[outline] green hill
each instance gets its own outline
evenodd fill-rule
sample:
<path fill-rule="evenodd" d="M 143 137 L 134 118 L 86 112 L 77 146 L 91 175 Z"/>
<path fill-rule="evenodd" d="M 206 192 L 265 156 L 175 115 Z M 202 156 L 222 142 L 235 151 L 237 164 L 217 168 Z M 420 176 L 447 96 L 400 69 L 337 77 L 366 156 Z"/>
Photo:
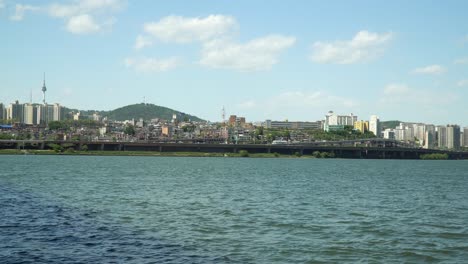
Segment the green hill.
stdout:
<path fill-rule="evenodd" d="M 383 121 L 380 123 L 382 128 L 382 130 L 388 128 L 394 129 L 403 121 L 393 120 L 391 121 Z"/>
<path fill-rule="evenodd" d="M 106 116 L 110 119 L 119 121 L 144 118 L 142 119 L 147 120 L 158 118 L 171 121 L 173 114 L 177 114 L 177 118 L 181 120 L 188 119 L 192 121 L 204 121 L 197 117 L 175 110 L 169 108 L 156 105 L 152 104 L 147 104 L 141 103 L 139 104 L 129 105 L 110 111 L 105 112 L 101 112 L 102 116 Z"/>
<path fill-rule="evenodd" d="M 205 121 L 198 117 L 194 116 L 175 110 L 169 108 L 156 105 L 152 104 L 148 104 L 140 103 L 126 106 L 109 111 L 83 110 L 65 108 L 66 112 L 68 113 L 72 111 L 75 112 L 81 112 L 81 114 L 85 116 L 89 116 L 94 113 L 98 113 L 103 117 L 108 117 L 108 119 L 113 120 L 121 121 L 134 119 L 137 120 L 141 118 L 145 120 L 149 120 L 157 118 L 168 120 L 172 119 L 173 114 L 177 114 L 177 119 L 182 120 L 187 119 L 193 121 Z"/>

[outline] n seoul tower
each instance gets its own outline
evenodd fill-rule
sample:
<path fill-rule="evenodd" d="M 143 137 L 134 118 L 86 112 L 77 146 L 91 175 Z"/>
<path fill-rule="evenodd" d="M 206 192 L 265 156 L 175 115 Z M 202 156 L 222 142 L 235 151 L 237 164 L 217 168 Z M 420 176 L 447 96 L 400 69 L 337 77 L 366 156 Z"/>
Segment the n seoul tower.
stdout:
<path fill-rule="evenodd" d="M 44 75 L 43 84 L 42 88 L 43 96 L 43 102 L 45 106 L 46 103 L 45 94 L 47 90 L 45 82 L 45 72 Z"/>

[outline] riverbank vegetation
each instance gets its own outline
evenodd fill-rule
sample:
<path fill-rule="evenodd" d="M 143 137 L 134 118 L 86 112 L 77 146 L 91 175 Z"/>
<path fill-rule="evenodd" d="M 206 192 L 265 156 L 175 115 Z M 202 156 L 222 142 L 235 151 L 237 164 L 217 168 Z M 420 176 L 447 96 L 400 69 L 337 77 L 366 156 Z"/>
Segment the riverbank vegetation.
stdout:
<path fill-rule="evenodd" d="M 30 150 L 8 149 L 0 150 L 0 154 L 11 155 L 74 155 L 97 156 L 150 156 L 173 157 L 240 157 L 263 158 L 296 158 L 296 155 L 287 155 L 275 153 L 251 153 L 240 151 L 238 153 L 194 152 L 170 152 L 148 151 L 88 151 L 82 150 L 80 151 L 69 148 L 54 148 L 56 149 L 44 150 Z M 310 158 L 313 156 L 301 156 Z"/>
<path fill-rule="evenodd" d="M 281 154 L 276 152 L 272 153 L 250 153 L 245 150 L 241 150 L 237 153 L 197 152 L 170 152 L 148 151 L 95 151 L 87 150 L 86 145 L 80 150 L 76 150 L 70 147 L 69 148 L 62 146 L 57 146 L 49 150 L 25 149 L 0 149 L 0 155 L 69 155 L 92 156 L 144 156 L 167 157 L 238 157 L 261 158 L 307 158 L 318 159 L 339 158 L 332 152 L 325 152 L 315 151 L 311 154 L 306 155 L 296 152 L 289 154 Z M 419 157 L 422 160 L 448 160 L 449 158 L 448 154 L 444 153 L 435 153 L 431 154 L 424 154 Z"/>
<path fill-rule="evenodd" d="M 298 152 L 291 154 L 281 154 L 276 152 L 272 153 L 250 153 L 245 150 L 241 150 L 237 153 L 227 153 L 205 152 L 170 152 L 148 151 L 89 151 L 85 149 L 81 150 L 75 150 L 72 148 L 65 148 L 62 146 L 55 146 L 54 148 L 47 150 L 34 150 L 12 149 L 4 149 L 0 150 L 0 154 L 11 155 L 73 155 L 96 156 L 149 156 L 172 157 L 238 157 L 261 158 L 333 158 L 336 156 L 332 153 L 315 151 L 312 155 L 303 155 Z"/>
<path fill-rule="evenodd" d="M 444 153 L 432 153 L 430 154 L 424 154 L 420 156 L 420 159 L 425 160 L 448 160 L 449 157 L 448 154 Z"/>
<path fill-rule="evenodd" d="M 269 129 L 261 127 L 257 128 L 254 132 L 254 134 L 257 140 L 262 140 L 271 143 L 273 140 L 278 139 L 290 140 L 293 138 L 301 138 L 305 141 L 311 140 L 312 141 L 321 141 L 325 140 L 328 141 L 349 140 L 358 139 L 375 138 L 375 136 L 372 132 L 368 131 L 363 133 L 355 129 L 351 126 L 345 126 L 343 130 L 337 131 L 329 131 L 329 132 L 319 129 L 308 129 L 296 130 L 277 128 L 271 128 Z"/>

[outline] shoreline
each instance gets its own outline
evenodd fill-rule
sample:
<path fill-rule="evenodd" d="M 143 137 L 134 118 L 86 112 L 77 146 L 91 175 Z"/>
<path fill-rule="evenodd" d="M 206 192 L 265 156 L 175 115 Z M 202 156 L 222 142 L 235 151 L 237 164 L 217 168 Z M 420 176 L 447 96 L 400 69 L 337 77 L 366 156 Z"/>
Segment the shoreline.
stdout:
<path fill-rule="evenodd" d="M 68 156 L 137 156 L 160 157 L 225 157 L 227 158 L 232 157 L 239 158 L 237 157 L 254 158 L 315 158 L 315 157 L 307 155 L 300 156 L 271 153 L 250 153 L 246 156 L 239 153 L 226 153 L 204 152 L 168 152 L 146 151 L 75 151 L 71 152 L 67 151 L 62 152 L 58 152 L 51 150 L 27 150 L 5 149 L 0 151 L 0 155 L 45 155 Z"/>
<path fill-rule="evenodd" d="M 45 155 L 68 156 L 125 156 L 148 157 L 213 157 L 236 158 L 277 158 L 300 159 L 343 159 L 343 158 L 334 156 L 320 156 L 306 155 L 270 153 L 229 153 L 207 152 L 170 152 L 148 151 L 69 151 L 58 152 L 53 150 L 29 150 L 7 149 L 0 149 L 0 155 Z M 411 159 L 414 160 L 455 160 L 457 159 L 431 157 L 427 158 L 419 157 L 419 159 Z M 344 158 L 346 159 L 356 159 L 361 160 L 360 158 Z M 409 160 L 407 159 L 393 159 L 396 160 Z M 389 160 L 392 158 L 386 158 Z"/>

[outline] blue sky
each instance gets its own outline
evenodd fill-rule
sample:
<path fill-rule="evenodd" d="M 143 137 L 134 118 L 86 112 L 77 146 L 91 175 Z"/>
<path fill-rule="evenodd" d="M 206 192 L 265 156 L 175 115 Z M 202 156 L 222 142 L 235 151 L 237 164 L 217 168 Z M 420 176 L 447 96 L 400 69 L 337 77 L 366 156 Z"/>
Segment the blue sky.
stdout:
<path fill-rule="evenodd" d="M 15 100 L 27 102 L 33 89 L 33 102 L 41 101 L 42 73 L 46 72 L 48 102 L 61 104 L 73 108 L 107 110 L 144 101 L 172 108 L 214 121 L 221 121 L 221 108 L 225 107 L 227 115 L 234 114 L 246 117 L 248 121 L 261 121 L 266 119 L 315 121 L 321 119 L 330 110 L 343 114 L 353 113 L 365 120 L 375 113 L 383 120 L 399 120 L 440 124 L 455 123 L 468 126 L 468 28 L 468 1 L 222 1 L 128 1 L 120 0 L 24 1 L 0 0 L 0 102 L 9 103 Z"/>

